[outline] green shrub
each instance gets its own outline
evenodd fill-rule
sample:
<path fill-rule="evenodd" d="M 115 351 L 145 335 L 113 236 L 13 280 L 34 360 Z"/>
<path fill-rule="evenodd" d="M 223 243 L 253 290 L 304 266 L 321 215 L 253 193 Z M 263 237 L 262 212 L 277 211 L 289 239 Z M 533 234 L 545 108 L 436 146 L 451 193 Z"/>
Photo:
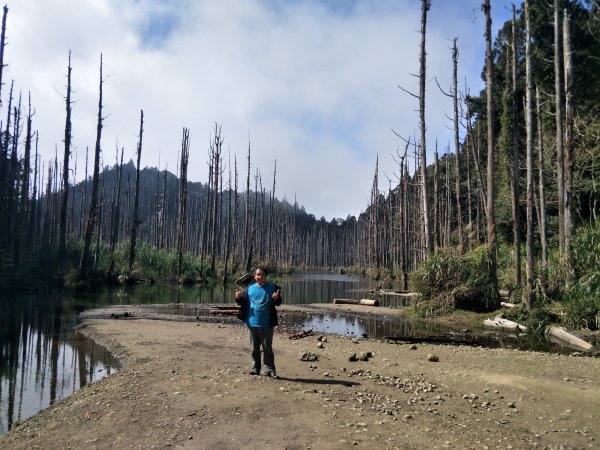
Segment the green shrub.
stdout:
<path fill-rule="evenodd" d="M 440 252 L 434 255 L 420 265 L 414 273 L 412 279 L 412 287 L 420 294 L 420 298 L 414 303 L 415 310 L 421 317 L 429 317 L 448 313 L 456 309 L 461 309 L 481 312 L 495 310 L 499 305 L 499 299 L 496 287 L 490 275 L 490 261 L 487 246 L 480 246 L 463 256 L 453 251 Z"/>

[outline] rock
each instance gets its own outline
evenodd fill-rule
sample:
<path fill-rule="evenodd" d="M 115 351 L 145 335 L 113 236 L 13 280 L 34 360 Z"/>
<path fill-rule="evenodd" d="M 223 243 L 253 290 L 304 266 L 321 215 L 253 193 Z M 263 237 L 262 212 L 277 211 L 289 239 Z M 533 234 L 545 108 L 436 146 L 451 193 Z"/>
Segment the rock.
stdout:
<path fill-rule="evenodd" d="M 417 345 L 415 344 L 411 344 L 409 347 L 410 350 L 417 350 Z"/>
<path fill-rule="evenodd" d="M 301 353 L 300 360 L 305 361 L 317 361 L 318 359 L 318 355 L 306 351 Z"/>
<path fill-rule="evenodd" d="M 348 360 L 352 362 L 357 361 L 358 361 L 356 354 L 357 353 L 353 353 L 349 356 Z"/>
<path fill-rule="evenodd" d="M 322 349 L 323 347 L 324 349 L 324 345 L 323 342 L 319 342 L 317 345 L 317 347 Z"/>
<path fill-rule="evenodd" d="M 436 355 L 432 354 L 428 354 L 427 356 L 427 360 L 431 362 L 437 362 L 439 361 L 439 357 Z"/>
<path fill-rule="evenodd" d="M 515 402 L 511 402 L 513 401 L 509 402 L 508 401 L 507 407 L 512 408 L 516 408 Z"/>

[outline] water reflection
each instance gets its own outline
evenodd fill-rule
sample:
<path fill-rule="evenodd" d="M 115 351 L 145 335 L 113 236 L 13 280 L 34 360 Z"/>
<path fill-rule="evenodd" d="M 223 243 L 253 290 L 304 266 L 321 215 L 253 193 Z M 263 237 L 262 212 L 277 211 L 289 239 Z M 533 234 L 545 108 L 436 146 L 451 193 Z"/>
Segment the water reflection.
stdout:
<path fill-rule="evenodd" d="M 0 304 L 0 434 L 6 433 L 16 421 L 27 419 L 53 403 L 89 383 L 113 373 L 119 363 L 104 349 L 82 335 L 73 331 L 73 320 L 79 309 L 75 308 L 71 298 L 62 301 L 58 298 L 41 298 L 36 295 L 3 294 Z"/>

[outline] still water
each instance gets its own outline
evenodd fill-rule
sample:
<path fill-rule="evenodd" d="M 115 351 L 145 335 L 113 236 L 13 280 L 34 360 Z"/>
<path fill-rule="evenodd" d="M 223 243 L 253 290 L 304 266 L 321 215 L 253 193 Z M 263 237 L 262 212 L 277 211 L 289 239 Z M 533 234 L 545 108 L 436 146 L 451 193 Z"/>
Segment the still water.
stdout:
<path fill-rule="evenodd" d="M 144 305 L 177 303 L 198 304 L 220 304 L 234 303 L 235 285 L 216 283 L 212 285 L 180 287 L 169 285 L 122 287 L 84 294 L 65 292 L 45 294 L 0 294 L 0 434 L 6 433 L 16 421 L 25 420 L 58 400 L 71 394 L 85 385 L 116 372 L 119 367 L 118 361 L 106 350 L 75 331 L 78 316 L 82 311 L 95 307 L 113 305 Z M 388 336 L 423 336 L 447 334 L 452 331 L 445 327 L 420 321 L 404 319 L 379 319 L 347 315 L 342 312 L 321 313 L 315 312 L 303 316 L 282 314 L 279 321 L 283 328 L 312 329 L 317 332 L 354 336 L 366 335 L 377 338 Z M 366 293 L 366 289 L 375 287 L 375 283 L 365 278 L 347 275 L 316 273 L 302 273 L 293 278 L 271 279 L 281 286 L 285 304 L 331 303 L 333 298 L 376 298 Z M 394 307 L 407 306 L 405 298 L 389 296 L 378 297 L 381 306 Z M 498 342 L 481 342 L 481 345 L 498 346 Z"/>

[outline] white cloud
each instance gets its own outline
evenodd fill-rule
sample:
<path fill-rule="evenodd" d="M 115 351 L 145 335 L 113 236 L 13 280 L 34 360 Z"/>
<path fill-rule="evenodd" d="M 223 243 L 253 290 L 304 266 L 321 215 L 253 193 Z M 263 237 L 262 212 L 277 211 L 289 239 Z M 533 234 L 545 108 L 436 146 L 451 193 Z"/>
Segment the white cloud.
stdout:
<path fill-rule="evenodd" d="M 182 126 L 191 128 L 190 181 L 206 181 L 206 153 L 215 122 L 221 124 L 225 147 L 237 155 L 241 186 L 245 186 L 245 158 L 250 137 L 253 165 L 260 168 L 265 186 L 271 188 L 273 164 L 277 159 L 277 195 L 293 202 L 294 194 L 309 213 L 329 219 L 359 214 L 367 205 L 377 154 L 380 160 L 381 189 L 389 188 L 383 172 L 390 176 L 397 170 L 391 156 L 403 144 L 390 129 L 408 137 L 418 132 L 417 100 L 398 89 L 397 84 L 417 93 L 418 58 L 420 3 L 414 0 L 391 2 L 360 0 L 348 3 L 305 1 L 261 0 L 228 1 L 88 0 L 74 3 L 68 0 L 20 0 L 9 5 L 8 41 L 2 101 L 6 103 L 11 78 L 25 95 L 30 89 L 35 110 L 34 126 L 40 132 L 40 146 L 45 162 L 54 157 L 55 147 L 62 151 L 67 54 L 72 50 L 74 100 L 73 138 L 82 177 L 86 146 L 93 150 L 96 129 L 99 56 L 104 57 L 104 124 L 102 144 L 104 164 L 113 164 L 116 144 L 125 147 L 126 159 L 135 158 L 140 108 L 146 114 L 142 166 L 166 166 L 175 173 Z M 442 149 L 451 138 L 447 115 L 451 114 L 451 101 L 440 93 L 433 79 L 434 75 L 446 89 L 450 84 L 450 39 L 457 35 L 460 49 L 459 78 L 467 77 L 474 93 L 482 87 L 479 77 L 483 63 L 483 20 L 477 0 L 453 2 L 433 2 L 427 36 L 428 89 L 427 94 L 428 148 L 432 150 L 437 136 Z M 502 21 L 511 15 L 502 2 Z"/>

